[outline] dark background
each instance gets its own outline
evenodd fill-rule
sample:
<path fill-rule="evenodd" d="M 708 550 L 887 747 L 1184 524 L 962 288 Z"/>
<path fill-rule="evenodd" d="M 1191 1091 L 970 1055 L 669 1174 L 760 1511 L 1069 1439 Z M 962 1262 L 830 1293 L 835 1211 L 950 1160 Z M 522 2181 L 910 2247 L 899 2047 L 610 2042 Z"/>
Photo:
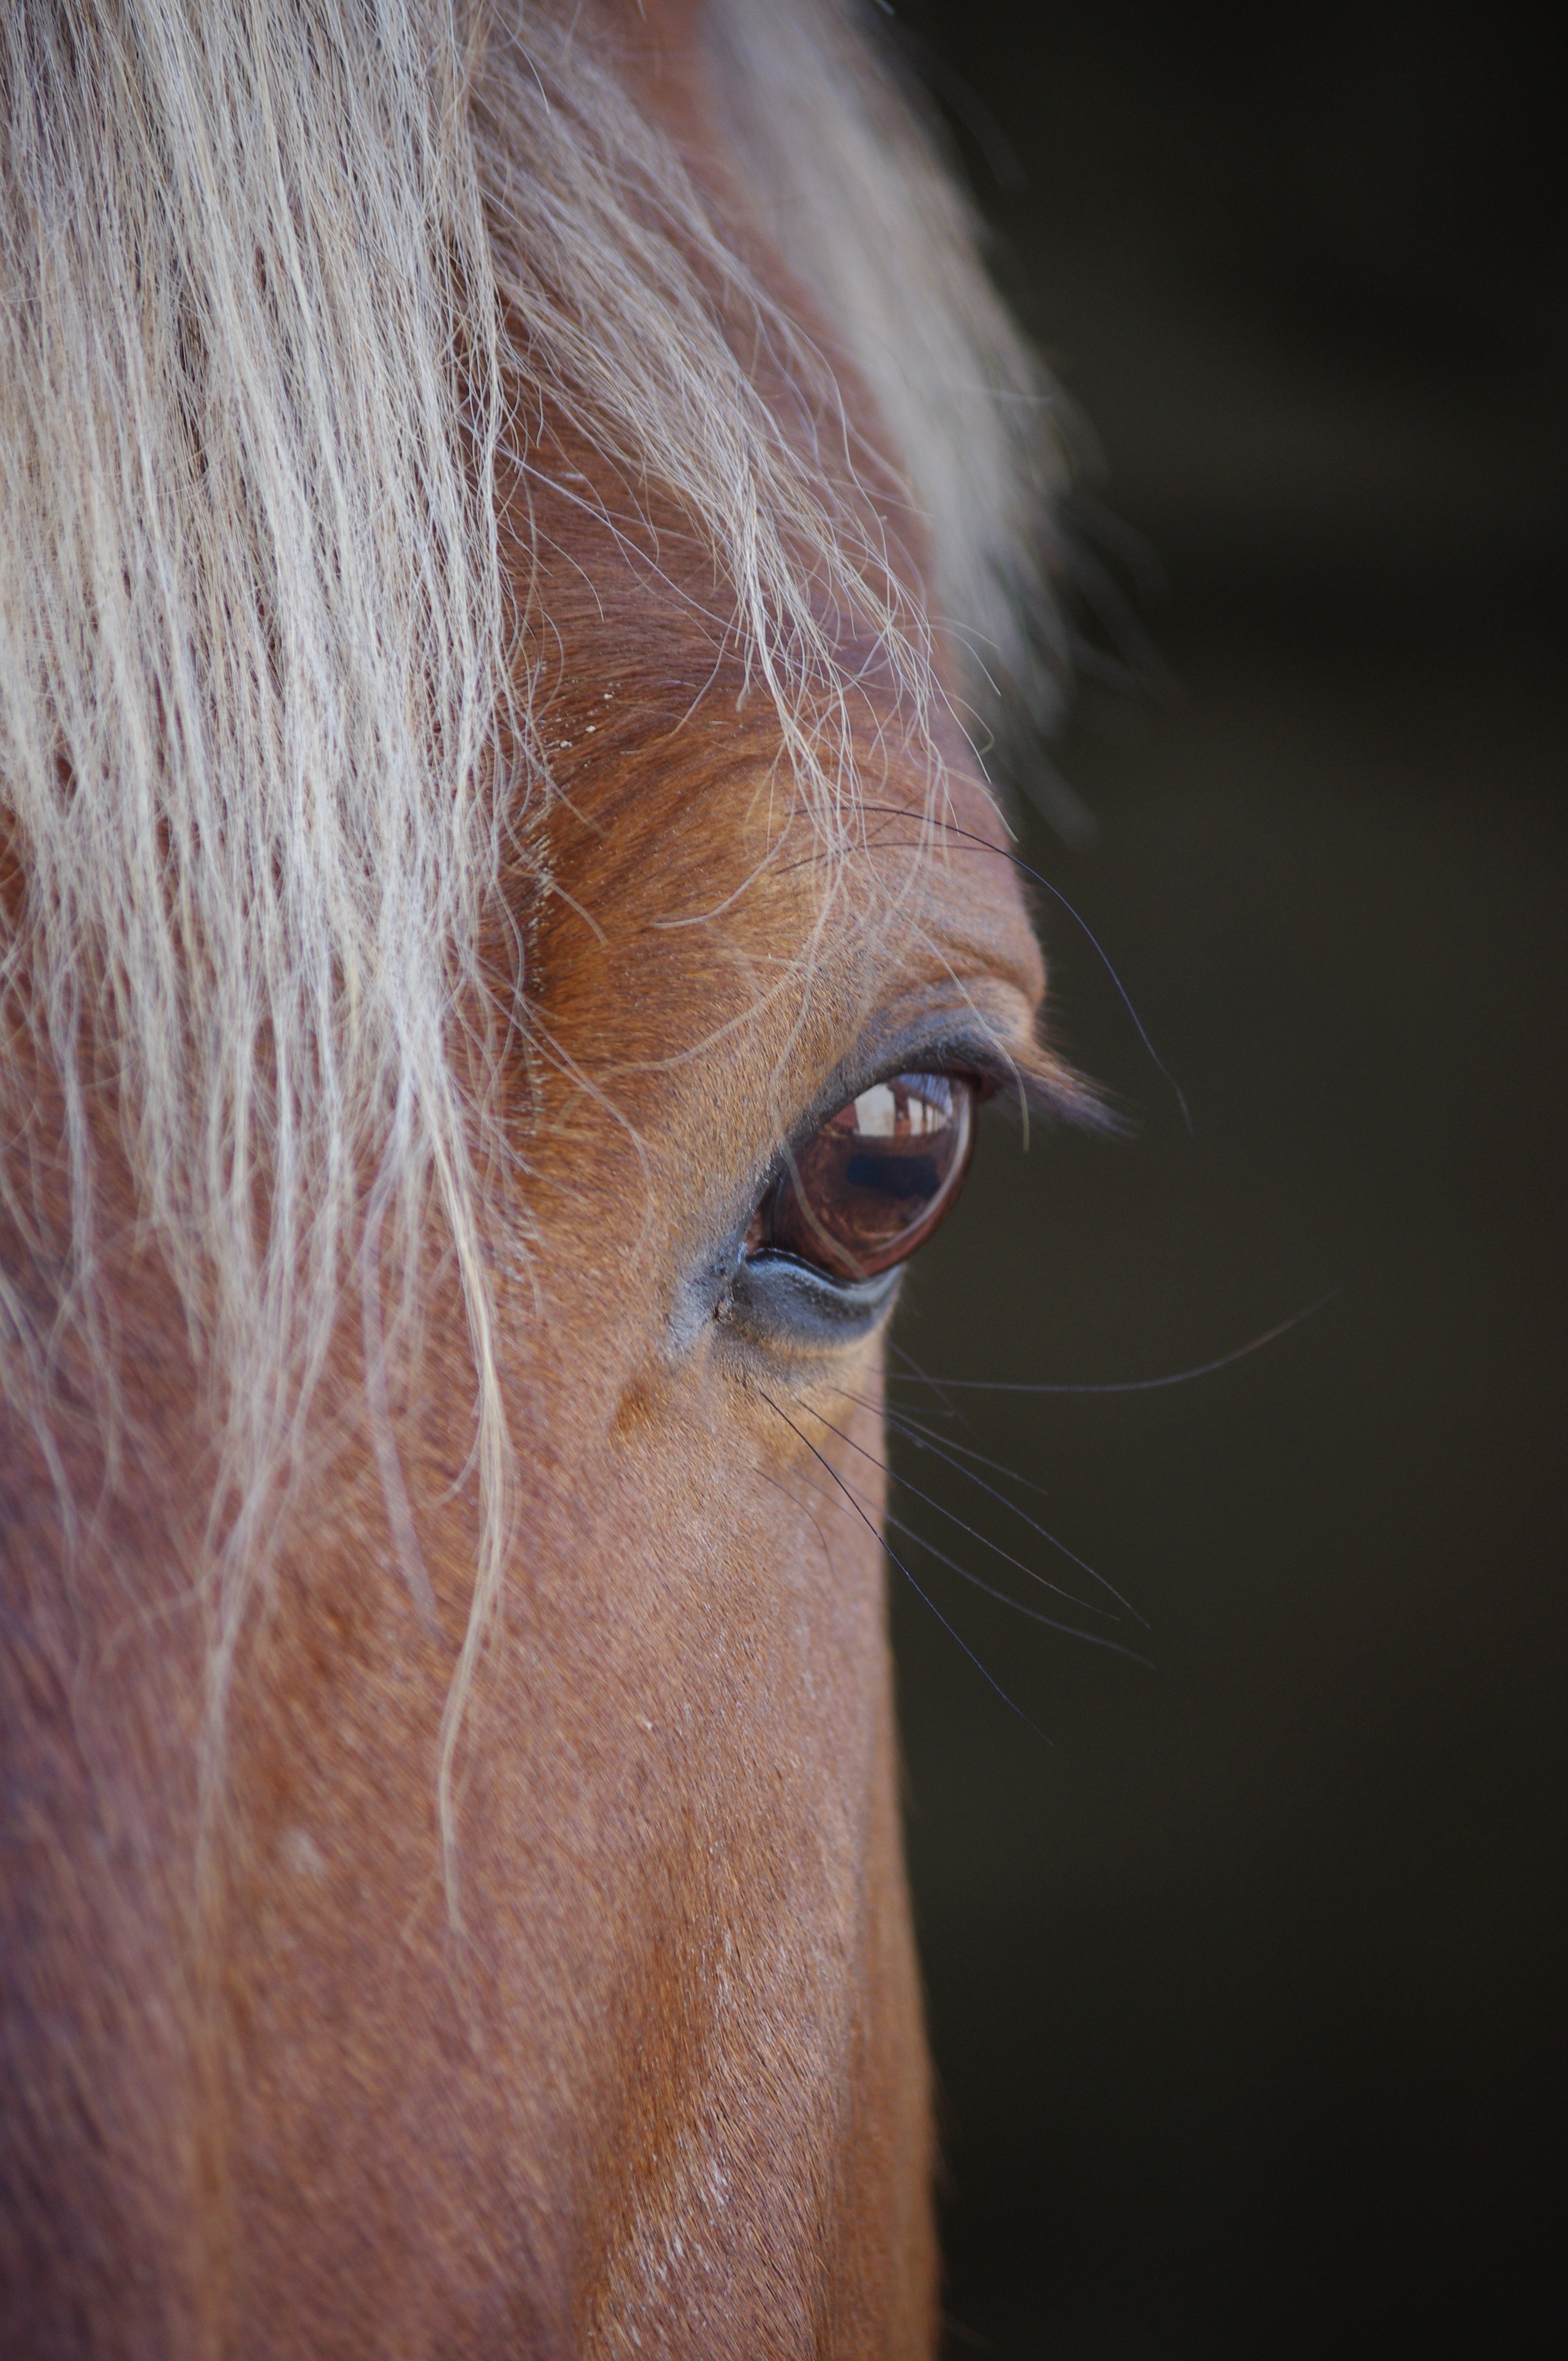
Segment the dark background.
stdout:
<path fill-rule="evenodd" d="M 1148 697 L 1087 683 L 1057 758 L 1100 833 L 1075 845 L 1032 818 L 1023 846 L 1102 942 L 1191 1110 L 1191 1137 L 1081 932 L 1044 906 L 1063 1042 L 1138 1118 L 1125 1144 L 992 1127 L 963 1206 L 912 1279 L 897 1343 L 928 1372 L 991 1380 L 1116 1380 L 1179 1370 L 1223 1353 L 1337 1288 L 1316 1315 L 1248 1360 L 1164 1391 L 1079 1397 L 892 1389 L 901 1408 L 1044 1488 L 1014 1496 L 1132 1600 L 1149 1628 L 1072 1611 L 987 1545 L 1094 1596 L 1045 1541 L 907 1437 L 894 1444 L 902 1476 L 976 1529 L 968 1536 L 905 1491 L 894 1512 L 981 1579 L 1146 1652 L 1154 1669 L 1027 1622 L 894 1533 L 910 1573 L 1044 1737 L 1009 1709 L 902 1577 L 893 1576 L 910 1794 L 909 1839 L 944 2120 L 952 2354 L 1131 2356 L 1563 2350 L 1563 1430 L 1564 358 L 1568 302 L 1555 192 L 1563 146 L 1548 57 L 1551 16 L 1315 6 L 1252 16 L 1118 0 L 1093 7 L 917 5 L 898 15 L 997 234 L 997 271 L 1099 438 L 1103 503 L 1158 553 L 1167 594 L 1135 548 L 1113 558 L 1169 668 Z"/>

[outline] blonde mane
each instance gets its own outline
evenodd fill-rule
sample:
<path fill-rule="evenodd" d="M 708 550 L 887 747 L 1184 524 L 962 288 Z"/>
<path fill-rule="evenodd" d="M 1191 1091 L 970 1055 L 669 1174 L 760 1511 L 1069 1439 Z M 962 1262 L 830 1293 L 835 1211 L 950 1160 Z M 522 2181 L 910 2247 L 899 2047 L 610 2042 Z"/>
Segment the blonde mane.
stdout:
<path fill-rule="evenodd" d="M 458 1071 L 457 1010 L 486 1005 L 480 943 L 509 819 L 551 787 L 529 720 L 532 618 L 510 606 L 498 539 L 498 470 L 523 470 L 543 404 L 574 418 L 627 475 L 673 493 L 710 543 L 749 665 L 775 705 L 784 751 L 829 847 L 852 836 L 857 810 L 834 616 L 872 632 L 921 728 L 938 697 L 926 628 L 845 484 L 861 461 L 818 468 L 753 381 L 752 349 L 818 413 L 847 365 L 876 399 L 931 538 L 937 619 L 1000 678 L 1037 680 L 1020 612 L 1037 603 L 1040 510 L 1056 475 L 1043 389 L 982 275 L 965 210 L 854 16 L 827 0 L 716 0 L 707 38 L 746 183 L 828 332 L 819 352 L 784 313 L 584 19 L 532 0 L 14 0 L 0 26 L 0 854 L 16 864 L 0 949 L 0 1203 L 45 1280 L 0 1290 L 0 1365 L 9 1402 L 48 1446 L 51 1373 L 64 1335 L 84 1336 L 113 1428 L 113 1354 L 98 1322 L 94 1111 L 115 1106 L 146 1226 L 176 1282 L 221 1437 L 208 1532 L 219 1687 L 255 1576 L 304 1465 L 312 1403 L 349 1291 L 368 1304 L 367 1366 L 414 1324 L 429 1217 L 450 1243 L 472 1336 L 484 1531 L 468 1661 L 500 1579 L 510 1514 L 510 1458 L 479 1198 L 518 1184 L 507 1145 Z M 71 1209 L 69 1240 L 51 1237 L 38 1183 L 38 1073 L 57 1092 Z"/>

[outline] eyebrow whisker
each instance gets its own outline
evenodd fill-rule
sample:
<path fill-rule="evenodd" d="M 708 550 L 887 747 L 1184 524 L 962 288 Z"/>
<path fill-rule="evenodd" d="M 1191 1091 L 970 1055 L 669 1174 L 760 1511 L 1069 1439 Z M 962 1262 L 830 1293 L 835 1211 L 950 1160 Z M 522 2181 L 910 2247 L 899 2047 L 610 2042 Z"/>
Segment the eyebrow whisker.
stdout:
<path fill-rule="evenodd" d="M 1189 1137 L 1194 1137 L 1194 1127 L 1185 1095 L 1156 1049 L 1133 1001 L 1110 957 L 1077 908 L 1051 881 L 1014 852 L 934 813 L 931 823 L 950 834 L 1003 859 L 1042 888 L 1069 914 L 1094 951 L 1120 997 L 1146 1055 L 1173 1094 Z M 867 806 L 868 814 L 883 807 Z"/>

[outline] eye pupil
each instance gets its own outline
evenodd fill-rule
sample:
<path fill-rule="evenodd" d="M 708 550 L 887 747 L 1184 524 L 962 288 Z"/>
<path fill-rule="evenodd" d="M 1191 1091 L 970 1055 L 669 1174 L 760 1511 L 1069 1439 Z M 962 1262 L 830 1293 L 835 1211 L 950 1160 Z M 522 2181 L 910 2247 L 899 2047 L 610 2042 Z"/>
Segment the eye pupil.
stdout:
<path fill-rule="evenodd" d="M 935 1194 L 942 1178 L 936 1159 L 929 1157 L 912 1159 L 861 1154 L 850 1157 L 845 1168 L 845 1178 L 851 1188 L 877 1191 L 898 1201 L 912 1200 L 923 1202 Z"/>
<path fill-rule="evenodd" d="M 971 1149 L 974 1088 L 963 1076 L 909 1071 L 872 1086 L 832 1115 L 797 1154 L 753 1223 L 749 1243 L 753 1251 L 771 1249 L 789 1252 L 842 1279 L 867 1279 L 905 1258 L 938 1225 L 959 1192 Z"/>

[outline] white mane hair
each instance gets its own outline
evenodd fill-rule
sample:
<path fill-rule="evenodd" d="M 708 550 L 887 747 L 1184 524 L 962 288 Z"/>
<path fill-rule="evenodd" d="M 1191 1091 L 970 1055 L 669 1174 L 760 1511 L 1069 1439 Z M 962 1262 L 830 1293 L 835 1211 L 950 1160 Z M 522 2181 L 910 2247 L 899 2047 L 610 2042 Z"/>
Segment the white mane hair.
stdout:
<path fill-rule="evenodd" d="M 478 1198 L 510 1167 L 456 1071 L 456 1010 L 485 1004 L 478 942 L 510 807 L 549 787 L 527 730 L 529 617 L 511 612 L 498 545 L 496 471 L 547 401 L 691 513 L 735 593 L 734 630 L 777 709 L 784 748 L 828 841 L 854 828 L 854 787 L 828 611 L 848 611 L 873 631 L 918 714 L 933 697 L 927 631 L 849 508 L 782 429 L 749 377 L 739 324 L 820 394 L 835 357 L 860 371 L 930 527 L 938 618 L 1002 674 L 1035 677 L 1018 611 L 1039 598 L 1038 527 L 1056 469 L 1040 381 L 984 279 L 966 211 L 852 7 L 829 0 L 713 0 L 706 39 L 762 225 L 798 273 L 829 339 L 818 352 L 770 299 L 585 17 L 543 0 L 9 0 L 0 24 L 0 836 L 22 880 L 0 924 L 0 1188 L 33 1267 L 25 1288 L 0 1276 L 0 1356 L 8 1399 L 49 1449 L 49 1373 L 62 1332 L 113 1365 L 96 1314 L 93 1108 L 116 1104 L 144 1220 L 177 1285 L 222 1439 L 208 1534 L 219 1688 L 253 1579 L 304 1465 L 311 1403 L 356 1280 L 374 1377 L 386 1273 L 394 1337 L 417 1311 L 421 1238 L 433 1214 L 454 1255 L 473 1343 L 485 1534 L 466 1670 L 507 1546 L 510 1456 Z M 40 1068 L 61 1106 L 71 1232 L 60 1255 L 34 1178 Z"/>
<path fill-rule="evenodd" d="M 952 640 L 959 684 L 978 736 L 1048 729 L 1058 718 L 1067 648 L 1048 577 L 1056 553 L 1052 506 L 1066 487 L 1069 445 L 1082 430 L 1060 419 L 1062 401 L 981 264 L 981 228 L 921 102 L 879 39 L 879 19 L 828 0 L 720 0 L 707 20 L 729 135 L 744 162 L 746 191 L 779 252 L 811 296 L 839 352 L 873 397 L 929 544 L 926 589 L 931 621 Z"/>

